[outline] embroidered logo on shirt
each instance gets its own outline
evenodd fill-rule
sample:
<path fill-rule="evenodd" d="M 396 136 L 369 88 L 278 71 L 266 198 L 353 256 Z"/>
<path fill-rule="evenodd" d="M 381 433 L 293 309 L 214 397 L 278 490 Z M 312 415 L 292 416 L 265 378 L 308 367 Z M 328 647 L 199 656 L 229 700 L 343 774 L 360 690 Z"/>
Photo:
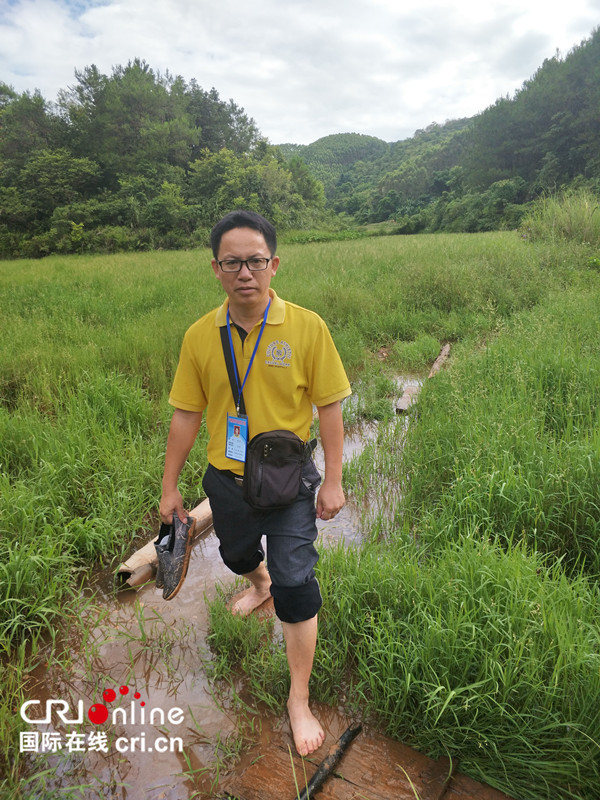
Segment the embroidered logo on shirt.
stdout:
<path fill-rule="evenodd" d="M 267 348 L 266 353 L 267 358 L 265 362 L 267 366 L 284 367 L 291 367 L 290 361 L 292 356 L 292 350 L 290 346 L 286 341 L 277 340 L 270 343 Z"/>

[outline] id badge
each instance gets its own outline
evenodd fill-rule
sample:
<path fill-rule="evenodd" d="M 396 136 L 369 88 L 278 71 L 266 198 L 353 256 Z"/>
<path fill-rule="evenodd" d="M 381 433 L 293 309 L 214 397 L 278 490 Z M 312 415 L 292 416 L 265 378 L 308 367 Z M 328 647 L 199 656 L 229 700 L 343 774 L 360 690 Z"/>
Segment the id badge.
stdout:
<path fill-rule="evenodd" d="M 242 415 L 238 416 L 234 416 L 227 414 L 227 421 L 226 452 L 226 457 L 238 461 L 245 462 L 248 437 L 248 418 Z"/>

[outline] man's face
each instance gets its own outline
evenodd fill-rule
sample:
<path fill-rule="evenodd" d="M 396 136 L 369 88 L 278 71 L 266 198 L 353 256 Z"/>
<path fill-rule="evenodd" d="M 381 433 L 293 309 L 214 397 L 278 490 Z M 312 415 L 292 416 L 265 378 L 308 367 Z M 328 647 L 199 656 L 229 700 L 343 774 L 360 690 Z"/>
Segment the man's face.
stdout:
<path fill-rule="evenodd" d="M 226 273 L 221 270 L 217 262 L 228 259 L 270 258 L 271 254 L 263 236 L 260 232 L 249 228 L 235 228 L 225 233 L 222 238 L 219 249 L 218 258 L 212 260 L 212 266 L 216 276 L 220 281 L 229 298 L 231 308 L 234 313 L 236 308 L 251 309 L 255 307 L 262 313 L 268 300 L 268 291 L 272 277 L 276 274 L 280 259 L 276 256 L 268 263 L 266 270 L 250 272 L 245 263 L 239 272 Z"/>

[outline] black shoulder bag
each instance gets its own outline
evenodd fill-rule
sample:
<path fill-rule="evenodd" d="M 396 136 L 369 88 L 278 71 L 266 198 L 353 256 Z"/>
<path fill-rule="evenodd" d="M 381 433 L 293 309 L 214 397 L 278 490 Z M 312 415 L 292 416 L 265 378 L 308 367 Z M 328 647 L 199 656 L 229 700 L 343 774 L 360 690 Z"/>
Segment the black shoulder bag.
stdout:
<path fill-rule="evenodd" d="M 263 510 L 282 508 L 290 505 L 297 499 L 301 485 L 303 464 L 309 459 L 316 444 L 316 439 L 306 443 L 292 431 L 284 430 L 276 430 L 258 434 L 251 439 L 247 447 L 243 481 L 243 497 L 254 509 Z M 234 401 L 236 397 L 236 369 L 229 346 L 226 327 L 222 326 L 220 330 L 223 350 Z M 243 397 L 240 393 L 239 412 L 246 414 Z"/>

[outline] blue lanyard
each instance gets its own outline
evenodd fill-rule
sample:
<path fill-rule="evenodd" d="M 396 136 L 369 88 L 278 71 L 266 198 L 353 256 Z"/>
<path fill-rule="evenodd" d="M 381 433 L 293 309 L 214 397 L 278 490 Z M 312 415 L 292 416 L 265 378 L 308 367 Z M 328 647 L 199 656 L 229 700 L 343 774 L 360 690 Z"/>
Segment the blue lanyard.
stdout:
<path fill-rule="evenodd" d="M 236 406 L 236 413 L 239 414 L 240 403 L 241 397 L 261 339 L 267 320 L 268 311 L 270 306 L 271 299 L 269 299 L 264 315 L 260 331 L 246 372 L 241 387 L 240 386 L 231 331 L 229 306 L 227 310 L 227 329 L 232 359 L 233 363 L 236 367 L 234 371 L 238 393 L 238 398 Z"/>

